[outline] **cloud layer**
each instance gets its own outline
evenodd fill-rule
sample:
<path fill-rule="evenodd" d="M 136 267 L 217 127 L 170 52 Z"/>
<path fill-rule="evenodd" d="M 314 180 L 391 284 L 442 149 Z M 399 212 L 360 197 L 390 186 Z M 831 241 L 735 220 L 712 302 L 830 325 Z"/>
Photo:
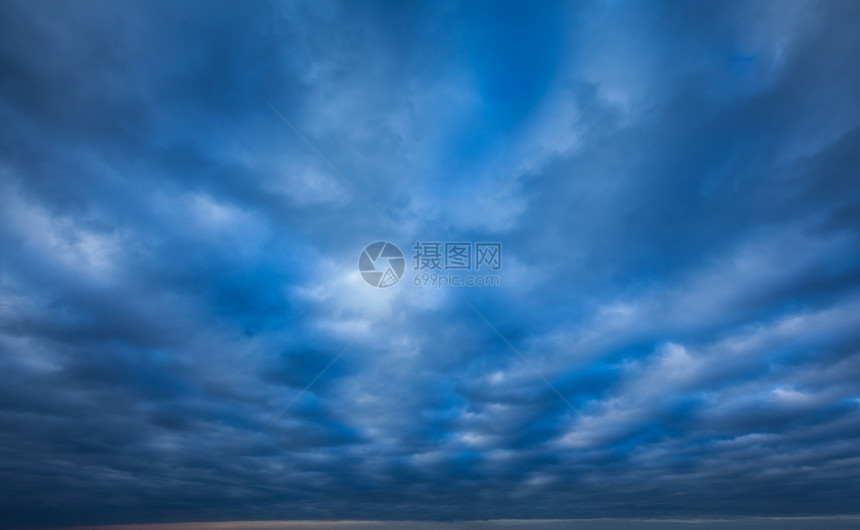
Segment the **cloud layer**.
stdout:
<path fill-rule="evenodd" d="M 10 525 L 273 519 L 451 519 L 844 515 L 856 513 L 860 457 L 860 69 L 860 4 L 794 1 L 619 4 L 397 3 L 7 2 L 0 5 L 0 334 L 0 522 Z M 360 278 L 355 262 L 363 246 L 387 239 L 408 250 L 416 240 L 502 241 L 505 260 L 500 288 L 415 288 L 407 278 L 391 289 L 374 289 Z M 349 349 L 267 430 L 267 425 L 349 344 Z M 470 303 L 509 341 L 515 352 L 469 308 Z M 496 203 L 471 221 L 520 174 Z"/>

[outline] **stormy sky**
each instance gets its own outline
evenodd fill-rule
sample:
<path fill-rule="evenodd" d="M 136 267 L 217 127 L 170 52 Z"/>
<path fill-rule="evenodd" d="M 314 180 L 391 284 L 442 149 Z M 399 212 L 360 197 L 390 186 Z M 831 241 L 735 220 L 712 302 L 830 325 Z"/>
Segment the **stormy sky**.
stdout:
<path fill-rule="evenodd" d="M 860 3 L 851 1 L 653 2 L 173 2 L 5 0 L 0 5 L 0 522 L 6 526 L 285 519 L 453 520 L 660 517 L 795 517 L 857 514 L 860 471 Z M 410 259 L 416 241 L 500 242 L 504 252 L 500 286 L 417 288 Z M 402 248 L 409 264 L 403 280 L 387 289 L 369 286 L 358 273 L 358 254 L 373 241 L 390 241 Z"/>

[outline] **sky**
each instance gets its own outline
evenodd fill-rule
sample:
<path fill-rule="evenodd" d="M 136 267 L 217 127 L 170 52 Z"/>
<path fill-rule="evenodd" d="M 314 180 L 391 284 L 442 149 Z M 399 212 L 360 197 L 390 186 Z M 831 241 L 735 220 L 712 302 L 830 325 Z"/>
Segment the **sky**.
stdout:
<path fill-rule="evenodd" d="M 849 1 L 362 2 L 5 1 L 0 4 L 0 510 L 4 527 L 268 520 L 704 519 L 856 516 L 860 477 L 860 3 Z M 498 286 L 415 286 L 413 248 L 417 242 L 499 242 L 503 257 Z M 359 254 L 374 241 L 390 241 L 403 250 L 407 265 L 401 281 L 385 289 L 369 285 L 358 271 Z"/>

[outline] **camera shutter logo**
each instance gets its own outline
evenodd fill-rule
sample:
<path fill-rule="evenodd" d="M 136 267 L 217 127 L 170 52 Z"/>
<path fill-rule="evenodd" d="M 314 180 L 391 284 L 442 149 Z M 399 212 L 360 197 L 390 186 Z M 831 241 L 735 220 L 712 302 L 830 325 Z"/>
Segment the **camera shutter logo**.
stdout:
<path fill-rule="evenodd" d="M 396 284 L 404 274 L 405 266 L 405 259 L 403 253 L 395 244 L 385 241 L 377 241 L 366 246 L 359 258 L 359 271 L 366 282 L 375 287 L 383 288 Z"/>

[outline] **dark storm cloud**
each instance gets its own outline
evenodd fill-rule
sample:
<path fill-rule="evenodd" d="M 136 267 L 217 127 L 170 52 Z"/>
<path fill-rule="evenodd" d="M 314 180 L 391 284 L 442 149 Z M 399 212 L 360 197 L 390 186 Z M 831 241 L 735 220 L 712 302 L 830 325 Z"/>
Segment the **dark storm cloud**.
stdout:
<path fill-rule="evenodd" d="M 445 519 L 849 514 L 858 490 L 860 255 L 857 228 L 860 127 L 858 6 L 852 3 L 525 4 L 203 3 L 6 2 L 0 9 L 0 367 L 0 508 L 5 525 L 268 519 Z M 502 288 L 441 290 L 412 288 L 409 276 L 389 291 L 367 287 L 355 271 L 356 256 L 370 240 L 391 239 L 407 250 L 415 240 L 470 238 L 504 242 Z M 274 423 L 267 426 L 393 300 L 391 308 Z M 332 165 L 395 226 L 386 227 L 328 164 Z M 276 107 L 327 159 L 322 161 L 267 105 Z M 473 304 L 514 346 L 514 353 L 463 301 Z M 522 177 L 473 224 L 476 215 L 522 171 Z M 527 358 L 568 401 L 569 407 L 518 356 Z"/>

